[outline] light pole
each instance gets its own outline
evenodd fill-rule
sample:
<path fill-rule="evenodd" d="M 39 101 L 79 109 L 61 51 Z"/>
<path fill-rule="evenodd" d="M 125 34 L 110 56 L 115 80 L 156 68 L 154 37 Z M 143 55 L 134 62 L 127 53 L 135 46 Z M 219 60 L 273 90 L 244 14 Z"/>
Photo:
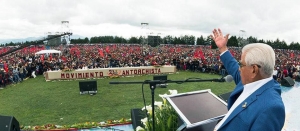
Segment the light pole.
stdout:
<path fill-rule="evenodd" d="M 243 38 L 245 35 L 246 31 L 244 30 L 240 30 L 239 33 L 239 40 L 238 38 L 239 41 L 238 46 L 240 47 L 244 46 L 245 43 L 244 42 Z"/>
<path fill-rule="evenodd" d="M 243 38 L 243 36 L 244 36 L 246 31 L 244 30 L 240 30 L 239 33 L 239 37 Z"/>
<path fill-rule="evenodd" d="M 146 33 L 145 32 L 147 31 L 149 23 L 141 23 L 141 25 L 142 35 L 141 33 L 142 38 L 141 42 L 142 46 L 142 50 L 141 50 L 143 54 L 144 50 L 144 47 L 146 39 L 145 41 L 145 35 Z"/>
<path fill-rule="evenodd" d="M 142 43 L 144 46 L 145 42 L 145 34 L 147 33 L 145 33 L 148 28 L 149 23 L 141 23 L 142 28 L 141 26 L 142 32 Z"/>

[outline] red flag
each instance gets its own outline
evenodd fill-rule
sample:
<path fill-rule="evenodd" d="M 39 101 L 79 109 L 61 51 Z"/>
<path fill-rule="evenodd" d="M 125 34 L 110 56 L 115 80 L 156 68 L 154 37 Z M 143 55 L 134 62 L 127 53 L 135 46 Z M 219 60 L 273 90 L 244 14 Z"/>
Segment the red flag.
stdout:
<path fill-rule="evenodd" d="M 7 51 L 6 47 L 3 47 L 2 50 L 3 53 L 7 52 Z"/>
<path fill-rule="evenodd" d="M 27 52 L 27 47 L 26 47 L 22 49 L 22 51 L 25 55 Z"/>
<path fill-rule="evenodd" d="M 203 59 L 205 58 L 202 50 L 200 48 L 199 52 L 199 56 L 202 60 Z"/>
<path fill-rule="evenodd" d="M 140 52 L 140 47 L 137 46 L 136 48 L 137 52 Z"/>
<path fill-rule="evenodd" d="M 66 61 L 66 57 L 63 56 L 61 57 L 62 61 L 66 62 L 64 61 Z"/>
<path fill-rule="evenodd" d="M 293 58 L 294 58 L 294 53 L 290 53 L 290 57 Z"/>
<path fill-rule="evenodd" d="M 196 49 L 193 54 L 194 59 L 195 58 L 199 57 L 199 54 L 198 49 Z"/>
<path fill-rule="evenodd" d="M 170 48 L 170 52 L 173 53 L 175 50 L 175 48 Z"/>
<path fill-rule="evenodd" d="M 98 52 L 101 57 L 104 57 L 103 50 L 102 49 L 98 49 Z"/>
<path fill-rule="evenodd" d="M 30 49 L 30 53 L 35 53 L 36 49 L 35 45 L 34 47 L 33 45 Z"/>
<path fill-rule="evenodd" d="M 179 46 L 176 50 L 177 53 L 181 51 L 181 48 Z"/>
<path fill-rule="evenodd" d="M 8 72 L 8 64 L 6 63 L 4 63 L 3 67 L 6 72 Z"/>
<path fill-rule="evenodd" d="M 199 53 L 200 52 L 196 51 L 194 53 L 194 58 L 198 58 L 199 57 Z"/>
<path fill-rule="evenodd" d="M 76 52 L 77 57 L 79 57 L 80 53 L 80 51 L 78 49 Z"/>
<path fill-rule="evenodd" d="M 110 51 L 109 46 L 106 46 L 105 52 L 106 51 L 108 54 Z"/>

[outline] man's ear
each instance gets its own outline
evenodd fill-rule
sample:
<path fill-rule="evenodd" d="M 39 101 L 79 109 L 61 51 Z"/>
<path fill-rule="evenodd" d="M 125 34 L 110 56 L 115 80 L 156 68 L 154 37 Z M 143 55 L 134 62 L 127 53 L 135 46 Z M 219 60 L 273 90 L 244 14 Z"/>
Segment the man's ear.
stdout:
<path fill-rule="evenodd" d="M 252 73 L 255 75 L 252 77 L 257 77 L 255 76 L 259 75 L 259 69 L 257 65 L 253 65 L 252 68 Z"/>

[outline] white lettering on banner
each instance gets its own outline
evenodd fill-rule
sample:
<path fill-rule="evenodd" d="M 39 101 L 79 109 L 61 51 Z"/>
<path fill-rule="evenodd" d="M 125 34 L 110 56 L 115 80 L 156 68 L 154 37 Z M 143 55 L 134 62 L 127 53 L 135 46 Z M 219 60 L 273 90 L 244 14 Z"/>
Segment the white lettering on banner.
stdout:
<path fill-rule="evenodd" d="M 46 80 L 68 79 L 78 79 L 95 78 L 99 78 L 114 75 L 122 76 L 139 75 L 154 74 L 171 73 L 175 73 L 176 71 L 176 67 L 174 66 L 163 66 L 159 67 L 149 66 L 146 66 L 142 67 L 133 67 L 113 68 L 104 68 L 96 69 L 80 70 L 76 70 L 68 72 L 56 71 L 50 71 L 46 72 Z"/>

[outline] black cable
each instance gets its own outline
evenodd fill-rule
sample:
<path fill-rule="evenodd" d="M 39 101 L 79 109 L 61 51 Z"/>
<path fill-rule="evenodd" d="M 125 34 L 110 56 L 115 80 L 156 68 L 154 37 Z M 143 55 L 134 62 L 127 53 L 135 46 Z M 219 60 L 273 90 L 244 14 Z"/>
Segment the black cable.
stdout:
<path fill-rule="evenodd" d="M 185 81 L 192 79 L 196 79 L 200 80 L 202 78 L 198 78 L 194 77 L 196 78 L 193 77 L 191 78 L 187 78 Z"/>
<path fill-rule="evenodd" d="M 147 119 L 149 117 L 147 112 L 148 112 L 147 108 L 146 108 L 146 104 L 144 92 L 144 84 L 145 84 L 147 80 L 143 83 L 142 84 L 142 93 L 144 105 L 145 110 L 146 110 L 145 115 L 146 113 Z M 149 119 L 148 122 L 149 124 Z"/>
<path fill-rule="evenodd" d="M 145 98 L 144 91 L 144 86 L 145 82 L 143 83 L 142 84 L 142 94 L 144 105 L 146 112 L 146 116 L 148 117 L 146 106 Z"/>

